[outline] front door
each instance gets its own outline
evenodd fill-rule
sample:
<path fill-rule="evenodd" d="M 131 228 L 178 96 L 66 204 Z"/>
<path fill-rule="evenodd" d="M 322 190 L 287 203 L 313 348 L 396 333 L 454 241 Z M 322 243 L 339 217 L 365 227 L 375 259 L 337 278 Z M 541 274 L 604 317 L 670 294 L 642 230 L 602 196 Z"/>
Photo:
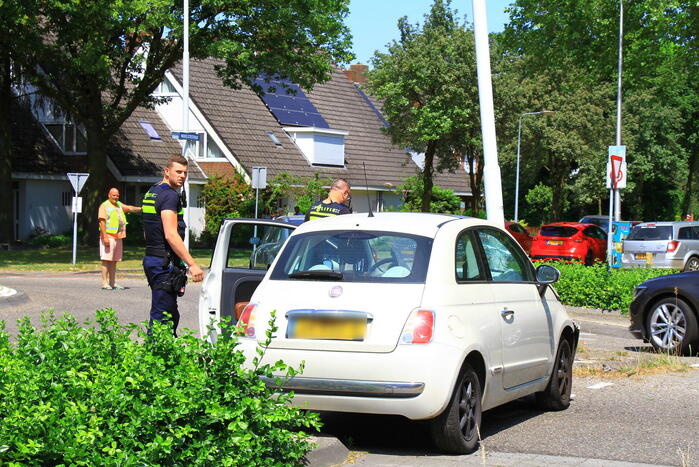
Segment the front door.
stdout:
<path fill-rule="evenodd" d="M 199 304 L 200 329 L 203 336 L 209 336 L 213 341 L 218 330 L 216 324 L 222 319 L 228 319 L 235 323 L 280 250 L 284 243 L 296 226 L 279 221 L 248 219 L 225 220 L 220 230 L 212 258 L 212 263 L 203 283 Z"/>
<path fill-rule="evenodd" d="M 478 236 L 487 264 L 492 292 L 498 306 L 493 312 L 498 313 L 502 334 L 503 386 L 507 389 L 545 377 L 552 354 L 550 345 L 551 339 L 550 335 L 551 329 L 550 317 L 545 310 L 538 290 L 533 267 L 519 245 L 502 231 L 485 227 L 478 229 Z"/>

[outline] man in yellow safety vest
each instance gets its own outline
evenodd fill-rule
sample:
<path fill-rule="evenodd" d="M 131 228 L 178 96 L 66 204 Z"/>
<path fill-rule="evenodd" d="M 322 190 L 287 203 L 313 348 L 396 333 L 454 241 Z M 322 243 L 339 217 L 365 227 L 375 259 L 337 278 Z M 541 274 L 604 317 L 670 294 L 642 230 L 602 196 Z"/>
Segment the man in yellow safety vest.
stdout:
<path fill-rule="evenodd" d="M 123 240 L 126 236 L 126 232 L 125 228 L 127 223 L 125 213 L 130 212 L 141 212 L 141 207 L 127 205 L 119 201 L 120 194 L 118 188 L 111 188 L 108 193 L 108 199 L 100 205 L 98 215 L 100 230 L 100 250 L 102 285 L 102 290 L 121 290 L 124 288 L 115 283 L 116 271 L 117 262 L 122 260 L 123 248 Z"/>

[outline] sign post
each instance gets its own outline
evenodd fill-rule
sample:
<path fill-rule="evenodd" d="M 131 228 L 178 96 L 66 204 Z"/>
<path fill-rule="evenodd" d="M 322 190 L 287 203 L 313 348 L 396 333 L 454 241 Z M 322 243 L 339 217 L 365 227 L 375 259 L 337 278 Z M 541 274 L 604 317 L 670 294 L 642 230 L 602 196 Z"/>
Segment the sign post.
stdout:
<path fill-rule="evenodd" d="M 185 131 L 171 132 L 171 136 L 172 138 L 184 141 L 182 152 L 183 157 L 188 160 L 187 150 L 189 141 L 196 142 L 201 141 L 201 134 L 199 133 L 186 131 L 188 124 L 188 114 L 183 100 L 183 125 Z M 189 205 L 190 201 L 190 190 L 189 175 L 185 181 L 183 188 L 185 194 L 186 206 L 182 206 L 185 212 L 184 217 L 186 226 L 184 242 L 187 249 L 189 249 L 189 242 L 191 225 L 190 224 L 190 209 Z"/>
<path fill-rule="evenodd" d="M 82 212 L 82 198 L 78 196 L 89 175 L 88 173 L 67 173 L 67 177 L 74 189 L 74 196 L 72 200 L 72 210 L 74 218 L 73 233 L 72 265 L 76 265 L 77 238 L 77 215 Z"/>
<path fill-rule="evenodd" d="M 613 258 L 614 254 L 613 249 L 613 227 L 612 223 L 614 218 L 613 212 L 614 208 L 614 198 L 619 189 L 626 188 L 627 177 L 626 150 L 626 146 L 608 146 L 608 153 L 609 157 L 607 162 L 606 177 L 606 187 L 610 189 L 610 198 L 609 219 L 607 249 L 607 256 L 609 268 L 613 266 Z"/>
<path fill-rule="evenodd" d="M 256 190 L 255 211 L 255 218 L 258 218 L 258 211 L 259 189 L 265 189 L 267 185 L 266 181 L 267 173 L 267 167 L 252 167 L 252 182 L 251 186 Z"/>

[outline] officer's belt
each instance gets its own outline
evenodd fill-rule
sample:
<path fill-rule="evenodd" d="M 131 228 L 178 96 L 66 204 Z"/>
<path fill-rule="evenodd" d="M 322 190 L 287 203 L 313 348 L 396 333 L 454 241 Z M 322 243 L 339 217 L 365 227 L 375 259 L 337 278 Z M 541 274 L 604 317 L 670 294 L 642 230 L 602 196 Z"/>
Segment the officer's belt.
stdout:
<path fill-rule="evenodd" d="M 145 252 L 145 256 L 153 256 L 157 257 L 166 258 L 169 256 L 168 252 L 166 249 L 151 247 L 146 247 Z"/>

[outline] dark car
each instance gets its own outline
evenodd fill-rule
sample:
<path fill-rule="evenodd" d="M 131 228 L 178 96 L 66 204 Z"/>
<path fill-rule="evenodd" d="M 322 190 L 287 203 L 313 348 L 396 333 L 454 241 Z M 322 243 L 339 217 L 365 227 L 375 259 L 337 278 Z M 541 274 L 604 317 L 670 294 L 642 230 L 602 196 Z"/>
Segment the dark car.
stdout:
<path fill-rule="evenodd" d="M 511 234 L 520 245 L 525 252 L 529 255 L 531 251 L 532 237 L 522 225 L 516 222 L 505 222 L 505 227 L 507 231 Z"/>
<path fill-rule="evenodd" d="M 533 239 L 531 249 L 531 259 L 539 260 L 555 259 L 565 261 L 583 262 L 587 265 L 591 265 L 596 261 L 604 262 L 606 257 L 607 235 L 604 231 L 594 224 L 584 224 L 572 222 L 558 222 L 542 226 L 539 232 Z"/>
<path fill-rule="evenodd" d="M 639 285 L 635 290 L 635 297 L 630 306 L 630 314 L 631 324 L 629 330 L 636 337 L 648 342 L 658 350 L 675 354 L 687 354 L 691 352 L 696 353 L 699 346 L 699 329 L 698 325 L 699 301 L 699 271 L 662 276 L 650 279 Z"/>

